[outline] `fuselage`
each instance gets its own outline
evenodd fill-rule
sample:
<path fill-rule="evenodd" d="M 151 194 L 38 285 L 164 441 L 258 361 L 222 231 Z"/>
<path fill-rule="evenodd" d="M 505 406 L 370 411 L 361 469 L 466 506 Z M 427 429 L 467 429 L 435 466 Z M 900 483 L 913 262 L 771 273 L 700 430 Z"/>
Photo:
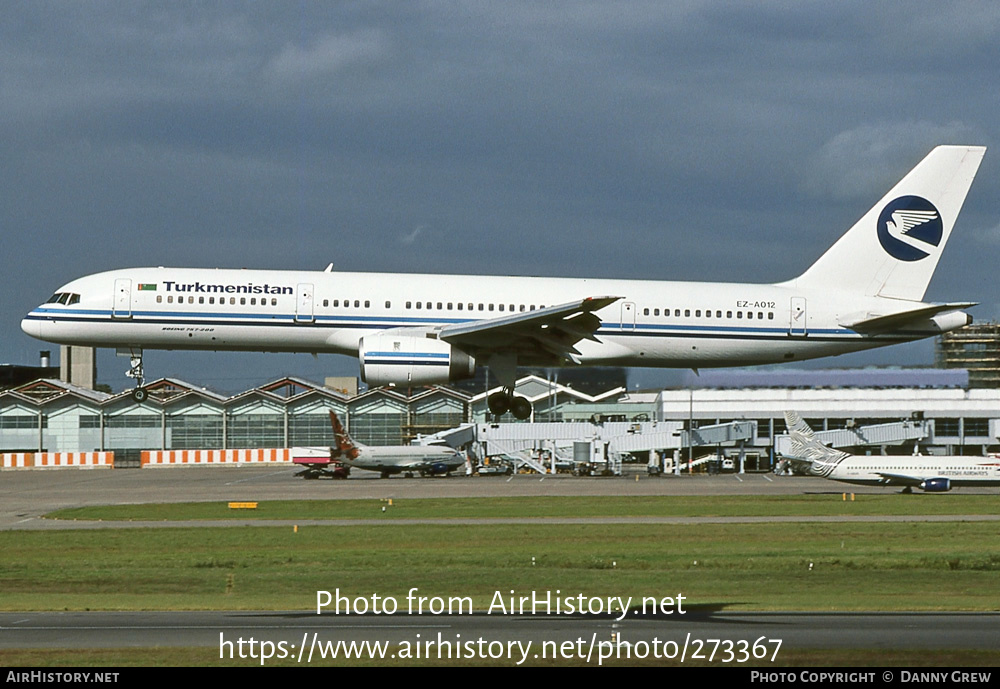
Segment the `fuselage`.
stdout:
<path fill-rule="evenodd" d="M 83 277 L 61 286 L 50 301 L 35 308 L 22 321 L 22 330 L 34 337 L 59 344 L 140 349 L 296 352 L 358 355 L 358 341 L 366 335 L 392 329 L 433 328 L 456 323 L 500 318 L 589 296 L 614 295 L 620 299 L 595 313 L 602 320 L 594 341 L 579 342 L 580 363 L 648 367 L 710 367 L 776 363 L 827 356 L 923 338 L 950 328 L 950 324 L 931 321 L 888 332 L 862 333 L 838 324 L 848 314 L 902 312 L 919 302 L 795 288 L 795 281 L 778 284 L 707 283 L 602 279 L 165 268 L 121 269 Z M 963 313 L 953 328 L 969 322 Z"/>
<path fill-rule="evenodd" d="M 448 447 L 411 445 L 413 446 L 359 446 L 357 458 L 345 457 L 342 461 L 347 466 L 385 473 L 398 473 L 408 471 L 426 471 L 437 465 L 451 471 L 465 463 L 465 457 Z"/>
<path fill-rule="evenodd" d="M 982 457 L 947 456 L 891 456 L 873 455 L 869 456 L 851 456 L 838 463 L 826 476 L 833 480 L 862 485 L 905 485 L 914 483 L 903 478 L 930 481 L 937 479 L 947 479 L 952 486 L 1000 486 L 1000 458 L 992 456 Z"/>

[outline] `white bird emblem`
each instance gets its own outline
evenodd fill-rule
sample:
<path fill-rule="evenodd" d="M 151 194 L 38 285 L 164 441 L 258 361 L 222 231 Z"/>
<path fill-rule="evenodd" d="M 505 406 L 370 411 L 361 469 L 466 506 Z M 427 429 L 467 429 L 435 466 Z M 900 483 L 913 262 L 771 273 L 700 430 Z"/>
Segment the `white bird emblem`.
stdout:
<path fill-rule="evenodd" d="M 909 236 L 913 229 L 937 218 L 939 214 L 934 210 L 901 210 L 894 211 L 891 215 L 892 220 L 886 220 L 886 228 L 889 235 L 894 238 L 918 249 L 926 246 L 929 242 L 919 237 L 913 237 Z"/>

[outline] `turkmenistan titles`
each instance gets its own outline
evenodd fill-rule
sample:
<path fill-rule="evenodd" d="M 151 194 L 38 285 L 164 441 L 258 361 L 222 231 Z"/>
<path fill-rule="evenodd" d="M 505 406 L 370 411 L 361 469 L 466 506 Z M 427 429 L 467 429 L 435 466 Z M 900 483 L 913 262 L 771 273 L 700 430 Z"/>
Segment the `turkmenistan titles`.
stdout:
<path fill-rule="evenodd" d="M 229 284 L 207 284 L 199 281 L 194 283 L 180 283 L 172 281 L 164 281 L 165 291 L 170 292 L 226 293 L 235 294 L 268 294 L 272 295 L 289 294 L 294 294 L 293 288 L 286 286 L 273 286 L 268 284 L 258 285 L 251 283 L 237 285 Z"/>

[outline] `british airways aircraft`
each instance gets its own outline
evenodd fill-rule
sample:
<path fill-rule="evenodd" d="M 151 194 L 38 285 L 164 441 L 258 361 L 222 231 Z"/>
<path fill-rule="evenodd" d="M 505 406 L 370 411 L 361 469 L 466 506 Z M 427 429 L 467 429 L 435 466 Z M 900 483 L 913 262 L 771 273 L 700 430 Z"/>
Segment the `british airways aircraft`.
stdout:
<path fill-rule="evenodd" d="M 487 366 L 504 388 L 487 400 L 492 413 L 529 418 L 531 402 L 513 394 L 517 366 L 612 365 L 634 367 L 702 368 L 781 363 L 841 354 L 926 338 L 970 324 L 972 318 L 962 310 L 976 304 L 923 302 L 924 295 L 985 152 L 984 146 L 938 146 L 799 277 L 777 284 L 742 284 L 604 279 L 360 273 L 211 269 L 149 267 L 102 272 L 68 282 L 22 320 L 22 329 L 33 337 L 59 344 L 115 348 L 131 357 L 129 376 L 136 379 L 135 399 L 144 400 L 142 357 L 143 349 L 335 353 L 359 357 L 362 379 L 371 385 L 419 385 L 451 382 L 473 376 L 476 366 Z"/>
<path fill-rule="evenodd" d="M 946 492 L 955 487 L 969 486 L 990 487 L 1000 486 L 1000 457 L 993 455 L 984 457 L 948 456 L 892 456 L 872 455 L 856 456 L 828 447 L 819 441 L 807 423 L 794 412 L 785 412 L 785 419 L 791 442 L 791 452 L 782 458 L 804 467 L 810 474 L 842 482 L 861 485 L 902 486 L 905 493 L 910 493 L 915 486 L 926 492 Z"/>

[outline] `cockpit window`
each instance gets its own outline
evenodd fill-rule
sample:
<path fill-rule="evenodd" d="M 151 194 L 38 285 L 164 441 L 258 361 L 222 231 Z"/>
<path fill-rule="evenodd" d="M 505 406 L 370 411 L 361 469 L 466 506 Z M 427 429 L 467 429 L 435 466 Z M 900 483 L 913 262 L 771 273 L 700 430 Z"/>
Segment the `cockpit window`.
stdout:
<path fill-rule="evenodd" d="M 76 304 L 80 302 L 80 295 L 73 293 L 56 293 L 44 303 L 56 303 L 66 305 Z"/>

